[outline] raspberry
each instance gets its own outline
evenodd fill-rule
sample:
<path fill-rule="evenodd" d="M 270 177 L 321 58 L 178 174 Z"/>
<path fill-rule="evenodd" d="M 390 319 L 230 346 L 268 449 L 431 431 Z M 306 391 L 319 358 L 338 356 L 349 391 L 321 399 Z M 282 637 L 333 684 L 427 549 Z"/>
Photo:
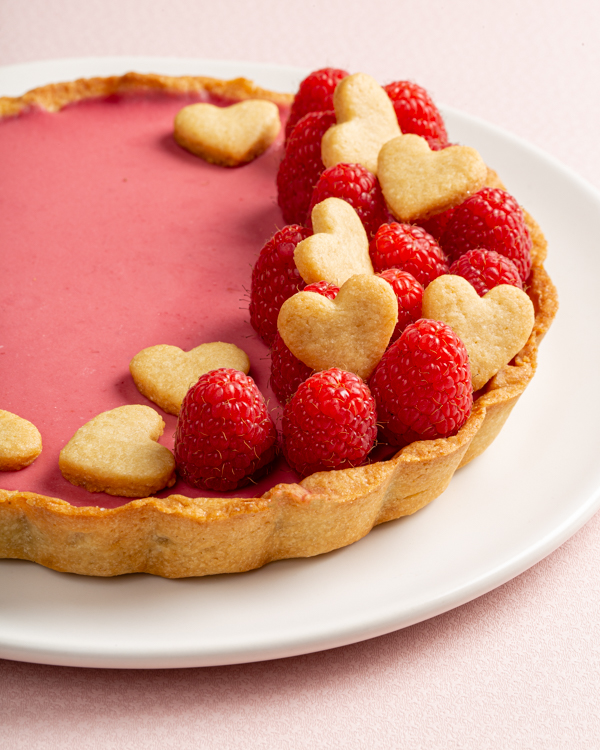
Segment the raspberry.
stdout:
<path fill-rule="evenodd" d="M 444 438 L 454 435 L 466 421 L 471 411 L 473 401 L 470 368 L 466 348 L 450 327 L 439 321 L 421 319 L 406 328 L 402 335 L 385 353 L 370 379 L 369 383 L 376 402 L 381 436 L 392 445 L 405 445 L 416 440 Z"/>
<path fill-rule="evenodd" d="M 422 309 L 422 299 L 424 290 L 422 286 L 411 274 L 396 268 L 391 268 L 377 274 L 392 286 L 398 301 L 398 321 L 390 340 L 390 344 L 397 340 L 408 325 L 415 322 L 421 317 Z"/>
<path fill-rule="evenodd" d="M 494 287 L 503 284 L 513 285 L 522 289 L 523 285 L 516 266 L 510 259 L 494 251 L 476 249 L 471 250 L 460 256 L 452 265 L 449 272 L 454 275 L 458 275 L 470 282 L 480 296 L 483 296 Z"/>
<path fill-rule="evenodd" d="M 416 84 L 408 81 L 397 81 L 383 87 L 392 101 L 400 129 L 404 133 L 411 133 L 424 137 L 428 142 L 431 149 L 438 150 L 449 146 L 447 132 L 441 114 L 426 91 Z"/>
<path fill-rule="evenodd" d="M 286 345 L 277 331 L 271 351 L 271 369 L 270 386 L 281 404 L 287 403 L 299 386 L 303 382 L 310 376 L 313 370 L 295 357 Z M 338 287 L 326 281 L 321 281 L 306 286 L 303 291 L 316 292 L 333 301 L 339 291 Z"/>
<path fill-rule="evenodd" d="M 261 474 L 277 454 L 277 432 L 274 424 L 268 413 L 264 399 L 252 379 L 243 373 L 229 368 L 222 368 L 203 375 L 185 396 L 177 422 L 174 451 L 177 468 L 186 481 L 196 487 L 219 491 L 233 490 L 248 483 Z"/>
<path fill-rule="evenodd" d="M 303 291 L 317 293 L 331 300 L 335 299 L 339 291 L 339 287 L 332 283 L 327 281 L 320 281 L 318 282 L 314 282 L 306 286 Z"/>
<path fill-rule="evenodd" d="M 425 287 L 434 279 L 441 275 L 448 273 L 448 266 L 445 256 L 437 242 L 422 228 L 414 225 L 400 224 L 394 222 L 380 227 L 370 244 L 369 250 L 374 269 L 379 272 L 392 267 L 398 268 L 411 274 Z"/>
<path fill-rule="evenodd" d="M 345 200 L 354 208 L 362 222 L 369 237 L 373 236 L 381 224 L 387 221 L 387 209 L 379 183 L 375 175 L 361 165 L 340 163 L 323 171 L 313 192 L 307 216 L 307 225 L 311 227 L 311 212 L 315 205 L 330 197 L 335 197 Z"/>
<path fill-rule="evenodd" d="M 528 278 L 531 267 L 531 252 L 532 242 L 524 218 L 523 212 L 515 199 L 505 191 L 494 188 L 483 188 L 455 208 L 441 239 L 444 250 L 453 261 L 468 251 L 477 248 L 495 251 L 513 261 L 523 282 Z"/>
<path fill-rule="evenodd" d="M 277 177 L 278 203 L 287 224 L 301 224 L 305 222 L 313 190 L 325 168 L 321 158 L 321 141 L 324 134 L 336 121 L 335 113 L 331 111 L 311 113 L 303 117 L 296 125 L 288 142 L 285 154 L 280 164 Z"/>
<path fill-rule="evenodd" d="M 354 467 L 363 463 L 374 444 L 377 431 L 377 418 L 374 400 L 366 383 L 357 375 L 335 368 L 314 374 L 301 384 L 283 412 L 283 452 L 290 466 L 303 477 L 315 472 Z"/>
<path fill-rule="evenodd" d="M 444 231 L 455 209 L 453 208 L 449 208 L 441 213 L 433 216 L 427 219 L 418 220 L 417 223 L 420 226 L 433 237 L 437 242 L 441 244 Z"/>
<path fill-rule="evenodd" d="M 286 126 L 286 140 L 289 138 L 297 122 L 305 115 L 312 112 L 321 112 L 333 109 L 333 95 L 338 82 L 349 75 L 345 70 L 330 68 L 325 68 L 313 72 L 302 81 L 294 99 Z"/>
<path fill-rule="evenodd" d="M 294 263 L 294 251 L 296 246 L 311 234 L 309 230 L 298 225 L 290 225 L 277 232 L 266 244 L 261 251 L 252 272 L 250 302 L 249 308 L 251 324 L 264 341 L 270 346 L 277 331 L 277 317 L 282 304 L 288 298 L 304 288 L 305 284 Z"/>

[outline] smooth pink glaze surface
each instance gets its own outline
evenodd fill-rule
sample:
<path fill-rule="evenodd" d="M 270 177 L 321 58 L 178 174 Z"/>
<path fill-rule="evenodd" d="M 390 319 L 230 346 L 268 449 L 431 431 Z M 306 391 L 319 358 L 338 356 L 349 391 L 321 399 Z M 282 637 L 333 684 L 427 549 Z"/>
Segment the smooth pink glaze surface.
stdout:
<path fill-rule="evenodd" d="M 0 407 L 32 421 L 42 434 L 43 452 L 29 468 L 0 474 L 0 488 L 29 491 L 64 499 L 75 505 L 115 507 L 128 501 L 74 487 L 61 476 L 58 466 L 59 453 L 78 428 L 99 413 L 126 404 L 144 404 L 155 407 L 167 424 L 160 442 L 171 449 L 176 420 L 139 394 L 128 371 L 129 360 L 142 348 L 166 343 L 188 350 L 205 342 L 226 341 L 240 346 L 250 355 L 251 373 L 277 418 L 279 410 L 268 385 L 270 364 L 269 351 L 250 327 L 248 309 L 251 268 L 263 244 L 284 223 L 276 203 L 275 175 L 281 155 L 281 138 L 268 152 L 250 164 L 234 169 L 210 165 L 180 148 L 172 138 L 173 117 L 189 100 L 169 96 L 130 97 L 79 103 L 54 114 L 38 111 L 0 122 L 0 307 Z M 299 481 L 281 460 L 275 470 L 258 484 L 228 494 L 233 496 L 256 497 L 278 482 Z M 158 496 L 178 493 L 193 497 L 219 494 L 194 489 L 182 481 Z"/>

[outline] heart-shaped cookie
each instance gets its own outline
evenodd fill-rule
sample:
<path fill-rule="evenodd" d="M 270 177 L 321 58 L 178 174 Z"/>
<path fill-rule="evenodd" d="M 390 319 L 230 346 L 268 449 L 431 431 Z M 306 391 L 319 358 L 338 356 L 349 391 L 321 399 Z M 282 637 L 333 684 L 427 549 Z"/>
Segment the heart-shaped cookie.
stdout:
<path fill-rule="evenodd" d="M 245 101 L 226 107 L 219 107 L 206 103 L 195 104 L 184 107 L 175 117 L 174 128 L 174 139 L 184 148 L 209 162 L 230 167 L 251 161 L 265 151 L 277 137 L 281 126 L 278 107 L 272 102 L 254 99 Z"/>
<path fill-rule="evenodd" d="M 218 342 L 211 342 L 199 346 L 187 352 L 175 346 L 167 345 L 158 345 L 147 348 L 138 353 L 130 362 L 130 371 L 138 390 L 168 413 L 178 416 L 184 396 L 191 386 L 197 382 L 200 376 L 212 370 L 223 368 L 232 368 L 248 374 L 250 367 L 249 359 L 245 352 L 233 344 Z"/>
<path fill-rule="evenodd" d="M 141 405 L 125 405 L 100 414 L 81 427 L 60 453 L 59 467 L 65 479 L 92 492 L 105 492 L 109 494 L 127 497 L 145 497 L 175 483 L 175 461 L 172 452 L 157 442 L 164 429 L 164 421 L 154 409 Z"/>
<path fill-rule="evenodd" d="M 478 390 L 519 352 L 528 340 L 534 325 L 534 307 L 528 295 L 516 286 L 502 285 L 493 288 L 481 298 L 470 283 L 460 276 L 445 275 L 439 277 L 429 284 L 424 293 L 422 305 L 422 317 L 442 321 L 449 325 L 463 342 L 469 355 L 473 389 Z"/>
<path fill-rule="evenodd" d="M 379 154 L 377 172 L 385 199 L 393 215 L 401 222 L 408 222 L 429 217 L 462 203 L 465 199 L 483 187 L 487 176 L 487 168 L 476 149 L 463 146 L 451 146 L 439 151 L 432 151 L 425 139 L 413 134 L 406 134 L 384 143 Z"/>
<path fill-rule="evenodd" d="M 294 261 L 303 280 L 308 284 L 326 280 L 340 287 L 353 275 L 374 273 L 369 253 L 369 243 L 364 227 L 355 210 L 345 201 L 338 198 L 329 198 L 314 206 L 311 215 L 314 234 L 299 243 L 294 250 Z"/>
<path fill-rule="evenodd" d="M 341 80 L 336 87 L 333 100 L 337 123 L 326 132 L 322 140 L 322 160 L 326 167 L 332 167 L 339 163 L 351 163 L 360 164 L 373 173 L 377 174 L 378 162 L 378 154 L 383 144 L 401 134 L 396 115 L 391 100 L 383 88 L 369 74 L 357 73 Z"/>
<path fill-rule="evenodd" d="M 0 471 L 16 471 L 24 468 L 32 463 L 42 451 L 42 442 L 40 433 L 32 423 L 10 412 L 0 409 Z"/>
<path fill-rule="evenodd" d="M 311 292 L 299 292 L 284 302 L 278 316 L 278 330 L 285 343 L 294 355 L 312 369 L 320 371 L 335 367 L 352 372 L 365 379 L 372 373 L 384 353 L 396 325 L 398 314 L 398 302 L 390 284 L 375 275 L 355 275 L 344 283 L 335 299 L 330 300 L 319 294 Z"/>

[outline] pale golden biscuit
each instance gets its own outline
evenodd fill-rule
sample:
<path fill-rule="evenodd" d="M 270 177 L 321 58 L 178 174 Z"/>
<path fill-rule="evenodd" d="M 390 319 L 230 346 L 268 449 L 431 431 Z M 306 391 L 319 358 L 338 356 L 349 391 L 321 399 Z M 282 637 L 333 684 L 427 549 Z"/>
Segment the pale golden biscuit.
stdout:
<path fill-rule="evenodd" d="M 42 451 L 42 442 L 40 433 L 32 423 L 10 412 L 0 409 L 0 471 L 17 471 L 31 464 Z"/>
<path fill-rule="evenodd" d="M 245 352 L 233 344 L 218 342 L 211 342 L 199 346 L 187 352 L 175 346 L 167 345 L 158 345 L 141 350 L 130 362 L 130 371 L 138 390 L 168 413 L 178 415 L 185 395 L 191 386 L 195 384 L 201 376 L 212 370 L 223 368 L 232 368 L 248 374 L 250 367 L 249 359 Z"/>
<path fill-rule="evenodd" d="M 64 477 L 73 484 L 83 487 L 91 492 L 101 492 L 126 497 L 145 497 L 175 483 L 175 461 L 172 452 L 157 442 L 164 430 L 164 421 L 154 409 L 141 405 L 125 405 L 100 414 L 81 427 L 60 453 L 59 467 Z"/>
<path fill-rule="evenodd" d="M 314 207 L 311 216 L 314 234 L 299 243 L 294 252 L 294 261 L 304 281 L 308 284 L 324 280 L 329 281 L 339 287 L 353 275 L 374 273 L 369 253 L 369 243 L 364 227 L 356 212 L 347 202 L 337 198 L 328 198 Z"/>
<path fill-rule="evenodd" d="M 535 322 L 534 306 L 527 294 L 515 286 L 503 285 L 492 288 L 484 297 L 480 297 L 470 283 L 460 276 L 445 275 L 439 277 L 429 284 L 424 293 L 422 307 L 423 317 L 442 321 L 449 325 L 464 343 L 468 353 L 471 368 L 473 389 L 477 391 L 508 363 L 523 348 L 531 333 Z"/>
<path fill-rule="evenodd" d="M 265 151 L 273 142 L 279 133 L 281 126 L 278 107 L 272 102 L 261 100 L 248 100 L 225 107 L 220 107 L 206 103 L 193 104 L 185 107 L 176 115 L 174 125 L 174 138 L 184 148 L 209 162 L 230 167 L 251 161 Z"/>
<path fill-rule="evenodd" d="M 406 134 L 387 142 L 381 149 L 378 162 L 378 176 L 386 202 L 394 216 L 401 222 L 408 222 L 429 217 L 462 203 L 465 199 L 483 187 L 488 175 L 487 167 L 476 150 L 465 146 L 453 146 L 437 151 L 432 151 L 425 139 L 413 134 Z"/>
<path fill-rule="evenodd" d="M 385 142 L 400 135 L 401 133 L 392 103 L 384 89 L 369 74 L 357 73 L 341 80 L 336 87 L 333 100 L 337 123 L 326 132 L 322 140 L 322 158 L 324 165 L 328 168 L 340 163 L 355 163 L 360 164 L 373 173 L 377 173 L 379 151 Z"/>
<path fill-rule="evenodd" d="M 299 292 L 284 302 L 278 317 L 278 330 L 285 344 L 296 357 L 315 370 L 323 370 L 335 367 L 352 372 L 365 379 L 372 373 L 386 349 L 397 321 L 398 313 L 397 299 L 390 284 L 375 275 L 355 275 L 345 282 L 334 300 L 330 300 L 319 294 L 311 292 Z"/>

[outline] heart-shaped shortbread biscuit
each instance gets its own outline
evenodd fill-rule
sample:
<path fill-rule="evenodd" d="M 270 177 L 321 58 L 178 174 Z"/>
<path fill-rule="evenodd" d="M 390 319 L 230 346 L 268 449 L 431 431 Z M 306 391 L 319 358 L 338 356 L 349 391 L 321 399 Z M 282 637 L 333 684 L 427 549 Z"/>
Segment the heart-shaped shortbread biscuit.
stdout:
<path fill-rule="evenodd" d="M 141 405 L 125 405 L 100 414 L 80 428 L 60 453 L 59 467 L 64 477 L 73 484 L 83 487 L 91 492 L 105 492 L 109 494 L 127 497 L 145 497 L 175 483 L 175 461 L 172 452 L 157 442 L 164 429 L 164 421 L 154 409 Z"/>
<path fill-rule="evenodd" d="M 178 415 L 181 408 L 182 401 L 190 387 L 198 381 L 199 377 L 212 370 L 223 368 L 232 368 L 248 374 L 250 367 L 249 359 L 245 352 L 233 344 L 218 342 L 214 342 L 201 345 L 187 352 L 173 345 L 158 345 L 147 348 L 138 353 L 130 362 L 130 371 L 138 390 L 168 413 Z"/>
<path fill-rule="evenodd" d="M 431 282 L 426 289 L 423 297 L 422 310 L 423 317 L 442 321 L 449 325 L 463 342 L 469 355 L 473 389 L 478 390 L 519 352 L 527 341 L 533 328 L 535 315 L 533 305 L 527 294 L 515 286 L 501 285 L 493 288 L 481 298 L 470 283 L 460 276 L 443 275 Z"/>
<path fill-rule="evenodd" d="M 355 210 L 345 201 L 338 198 L 328 198 L 314 207 L 311 216 L 314 234 L 299 243 L 294 252 L 294 261 L 303 280 L 308 284 L 326 280 L 340 287 L 353 275 L 374 273 L 369 253 L 369 242 L 363 225 Z"/>
<path fill-rule="evenodd" d="M 278 330 L 284 342 L 294 355 L 312 369 L 319 371 L 335 367 L 352 372 L 365 379 L 372 373 L 384 353 L 396 325 L 398 314 L 398 302 L 390 284 L 375 275 L 356 275 L 345 282 L 334 300 L 330 300 L 319 294 L 311 292 L 299 292 L 284 302 L 278 316 Z"/>
<path fill-rule="evenodd" d="M 24 468 L 32 463 L 42 451 L 42 442 L 40 433 L 32 423 L 8 411 L 0 410 L 0 471 L 16 471 Z"/>
<path fill-rule="evenodd" d="M 383 144 L 401 134 L 392 102 L 383 88 L 369 75 L 361 73 L 345 77 L 339 82 L 334 93 L 334 107 L 336 114 L 337 124 L 328 129 L 322 140 L 322 160 L 326 167 L 332 167 L 339 163 L 349 163 L 360 164 L 373 173 L 377 173 L 378 154 Z"/>
<path fill-rule="evenodd" d="M 410 222 L 420 218 L 427 218 L 459 204 L 483 187 L 487 176 L 487 168 L 476 149 L 463 146 L 451 146 L 439 151 L 432 151 L 425 139 L 413 134 L 406 134 L 389 141 L 383 145 L 379 154 L 377 174 L 388 206 L 395 217 L 402 222 Z"/>
<path fill-rule="evenodd" d="M 232 167 L 250 161 L 265 151 L 277 137 L 281 126 L 278 107 L 272 102 L 254 99 L 245 101 L 226 107 L 219 107 L 206 103 L 193 104 L 185 107 L 177 114 L 174 124 L 174 138 L 184 148 L 209 162 L 224 166 Z"/>

